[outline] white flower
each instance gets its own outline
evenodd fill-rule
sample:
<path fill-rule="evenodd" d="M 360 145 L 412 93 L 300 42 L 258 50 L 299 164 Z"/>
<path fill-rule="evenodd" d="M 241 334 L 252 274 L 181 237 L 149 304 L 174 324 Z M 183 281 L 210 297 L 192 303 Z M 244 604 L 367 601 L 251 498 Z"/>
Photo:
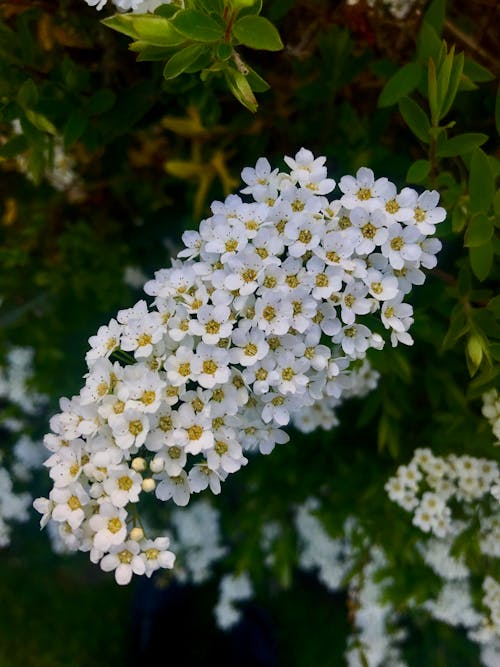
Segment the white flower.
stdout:
<path fill-rule="evenodd" d="M 144 562 L 146 576 L 150 577 L 158 568 L 173 569 L 175 561 L 175 556 L 173 552 L 168 550 L 171 541 L 166 537 L 160 537 L 153 540 L 143 540 L 140 544 L 141 551 L 140 556 Z"/>
<path fill-rule="evenodd" d="M 124 507 L 130 502 L 135 503 L 139 501 L 139 496 L 141 489 L 142 477 L 136 472 L 128 468 L 128 466 L 122 465 L 111 470 L 102 485 L 112 504 L 116 507 Z"/>
<path fill-rule="evenodd" d="M 341 204 L 346 208 L 350 210 L 357 207 L 361 207 L 373 210 L 381 206 L 382 202 L 379 198 L 385 191 L 388 182 L 388 178 L 382 178 L 375 180 L 373 170 L 362 167 L 356 172 L 356 178 L 349 176 L 342 177 L 339 183 L 339 188 L 344 194 L 341 198 Z"/>
<path fill-rule="evenodd" d="M 160 474 L 159 478 L 161 480 L 156 487 L 155 493 L 157 498 L 164 501 L 171 498 L 176 505 L 183 506 L 188 504 L 190 497 L 190 485 L 185 471 L 181 471 L 180 474 L 172 477 L 166 474 Z"/>
<path fill-rule="evenodd" d="M 127 531 L 125 522 L 127 514 L 125 509 L 116 507 L 108 501 L 103 501 L 99 507 L 99 511 L 89 518 L 89 528 L 94 532 L 93 540 L 93 544 L 98 550 L 106 552 L 112 545 L 121 545 L 125 539 Z"/>
<path fill-rule="evenodd" d="M 115 578 L 117 583 L 121 585 L 125 585 L 129 583 L 133 574 L 143 575 L 147 569 L 144 560 L 139 556 L 140 549 L 139 544 L 133 540 L 129 540 L 123 544 L 111 546 L 108 553 L 101 559 L 100 564 L 101 569 L 106 572 L 115 571 Z"/>

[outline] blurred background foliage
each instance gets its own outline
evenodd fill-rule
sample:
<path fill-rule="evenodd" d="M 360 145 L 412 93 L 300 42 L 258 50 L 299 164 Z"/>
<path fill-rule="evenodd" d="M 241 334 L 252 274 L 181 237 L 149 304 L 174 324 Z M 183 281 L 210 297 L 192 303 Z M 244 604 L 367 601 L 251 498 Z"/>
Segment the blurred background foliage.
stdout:
<path fill-rule="evenodd" d="M 88 338 L 120 308 L 131 306 L 140 296 L 141 278 L 170 263 L 184 229 L 196 227 L 213 201 L 239 189 L 239 171 L 265 154 L 274 166 L 303 146 L 326 158 L 334 178 L 366 165 L 402 186 L 408 182 L 440 191 L 449 218 L 436 231 L 443 244 L 437 267 L 411 298 L 415 310 L 414 347 L 377 352 L 370 359 L 382 376 L 377 391 L 341 407 L 339 428 L 309 437 L 293 433 L 291 445 L 254 460 L 230 482 L 217 502 L 237 570 L 251 569 L 277 625 L 281 665 L 340 665 L 347 622 L 346 600 L 296 579 L 294 534 L 289 527 L 292 507 L 314 494 L 329 508 L 320 517 L 334 536 L 349 513 L 354 513 L 392 557 L 395 569 L 394 598 L 424 598 L 433 585 L 432 575 L 414 559 L 418 532 L 388 499 L 382 486 L 398 465 L 409 460 L 415 447 L 428 446 L 436 452 L 493 457 L 491 431 L 480 413 L 481 393 L 498 384 L 500 355 L 499 239 L 498 148 L 498 6 L 495 0 L 415 2 L 403 18 L 395 18 L 383 3 L 350 5 L 342 1 L 266 0 L 261 13 L 276 25 L 285 48 L 277 52 L 240 49 L 271 87 L 259 94 L 256 114 L 243 107 L 220 79 L 186 73 L 175 79 L 163 79 L 164 61 L 138 62 L 127 37 L 100 23 L 103 16 L 80 0 L 1 0 L 0 13 L 0 362 L 13 343 L 35 349 L 34 388 L 50 396 L 46 419 L 61 396 L 79 392 Z M 1 667 L 124 664 L 133 591 L 119 589 L 111 580 L 88 568 L 82 555 L 62 558 L 52 555 L 34 523 L 15 532 L 12 546 L 1 553 L 0 658 Z M 476 665 L 478 652 L 455 629 L 413 617 L 414 631 L 406 649 L 409 665 Z M 265 521 L 277 521 L 284 527 L 276 553 L 272 586 L 254 535 Z M 480 571 L 473 543 L 461 545 L 468 561 Z M 41 437 L 47 424 L 41 419 L 33 433 Z"/>

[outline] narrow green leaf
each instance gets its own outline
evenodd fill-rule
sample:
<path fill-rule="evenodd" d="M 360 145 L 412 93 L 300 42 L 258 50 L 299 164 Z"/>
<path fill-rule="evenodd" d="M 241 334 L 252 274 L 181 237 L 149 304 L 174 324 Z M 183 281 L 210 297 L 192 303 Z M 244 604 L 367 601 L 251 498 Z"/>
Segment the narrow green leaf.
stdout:
<path fill-rule="evenodd" d="M 270 85 L 258 74 L 252 68 L 248 68 L 247 80 L 251 88 L 255 92 L 264 92 L 270 89 Z"/>
<path fill-rule="evenodd" d="M 430 125 L 428 117 L 424 111 L 415 101 L 410 98 L 404 97 L 399 102 L 399 108 L 400 112 L 408 126 L 418 139 L 425 143 L 429 143 L 430 139 L 429 130 L 430 132 Z"/>
<path fill-rule="evenodd" d="M 258 106 L 257 102 L 250 86 L 245 76 L 235 69 L 228 67 L 224 72 L 226 81 L 232 93 L 241 104 L 242 104 L 253 113 L 257 110 Z"/>
<path fill-rule="evenodd" d="M 87 117 L 79 108 L 71 113 L 66 122 L 63 131 L 63 139 L 65 148 L 71 147 L 73 143 L 81 137 L 85 130 L 88 122 Z"/>
<path fill-rule="evenodd" d="M 446 0 L 433 0 L 430 4 L 422 20 L 431 26 L 439 36 L 441 34 L 446 13 Z"/>
<path fill-rule="evenodd" d="M 378 101 L 378 107 L 385 107 L 390 106 L 398 102 L 401 98 L 406 96 L 418 86 L 422 77 L 423 71 L 420 65 L 414 61 L 406 64 L 395 73 L 386 83 L 380 94 Z"/>
<path fill-rule="evenodd" d="M 277 51 L 284 48 L 282 41 L 278 32 L 274 25 L 266 18 L 259 16 L 247 15 L 236 21 L 233 27 L 232 34 L 240 43 L 251 48 L 262 50 Z"/>
<path fill-rule="evenodd" d="M 486 68 L 470 58 L 466 56 L 464 60 L 464 64 L 463 71 L 465 75 L 475 82 L 487 82 L 492 80 L 496 77 L 491 71 Z"/>
<path fill-rule="evenodd" d="M 470 208 L 472 213 L 483 212 L 487 212 L 493 200 L 494 192 L 494 179 L 489 160 L 487 155 L 480 148 L 476 148 L 473 152 L 470 167 L 469 182 Z"/>
<path fill-rule="evenodd" d="M 439 68 L 437 76 L 438 107 L 441 111 L 448 92 L 449 85 L 454 59 L 455 49 L 453 45 L 448 54 L 447 54 Z"/>
<path fill-rule="evenodd" d="M 465 133 L 456 136 L 444 141 L 444 143 L 439 146 L 436 153 L 438 157 L 450 157 L 467 154 L 484 143 L 488 140 L 488 135 L 480 133 Z"/>
<path fill-rule="evenodd" d="M 452 231 L 456 233 L 461 233 L 465 227 L 467 220 L 467 209 L 462 204 L 457 204 L 454 208 L 452 214 Z"/>
<path fill-rule="evenodd" d="M 210 16 L 196 10 L 186 9 L 178 12 L 170 21 L 176 30 L 186 37 L 193 40 L 201 42 L 212 42 L 221 39 L 224 35 L 224 28 Z"/>
<path fill-rule="evenodd" d="M 469 250 L 469 257 L 472 270 L 475 276 L 482 282 L 487 278 L 491 270 L 493 263 L 493 248 L 491 243 L 487 243 L 477 247 L 471 247 Z"/>
<path fill-rule="evenodd" d="M 442 44 L 441 40 L 436 31 L 428 22 L 424 21 L 423 20 L 417 41 L 417 60 L 423 65 L 427 65 L 429 58 L 433 58 L 436 62 L 438 60 Z"/>
<path fill-rule="evenodd" d="M 461 304 L 457 304 L 457 306 L 454 310 L 450 319 L 450 323 L 449 328 L 443 340 L 441 348 L 444 351 L 453 347 L 454 347 L 455 343 L 470 330 L 470 321 L 464 316 Z"/>
<path fill-rule="evenodd" d="M 428 65 L 428 93 L 429 105 L 431 113 L 432 126 L 437 126 L 439 118 L 438 98 L 437 89 L 437 81 L 435 64 L 432 58 L 429 58 Z"/>
<path fill-rule="evenodd" d="M 464 54 L 462 53 L 455 56 L 449 82 L 448 90 L 440 110 L 440 118 L 444 118 L 448 113 L 455 99 L 460 84 L 463 79 L 462 75 L 464 63 Z"/>
<path fill-rule="evenodd" d="M 430 171 L 430 164 L 428 160 L 417 160 L 409 168 L 407 173 L 406 180 L 411 183 L 419 183 L 423 181 L 428 175 Z"/>
<path fill-rule="evenodd" d="M 494 229 L 492 220 L 485 213 L 481 213 L 474 216 L 469 223 L 465 234 L 464 245 L 467 247 L 477 247 L 489 242 L 492 238 Z"/>
<path fill-rule="evenodd" d="M 204 52 L 206 47 L 198 44 L 193 44 L 182 49 L 173 55 L 166 64 L 163 73 L 164 79 L 173 79 L 188 69 Z"/>
<path fill-rule="evenodd" d="M 137 58 L 137 62 L 148 61 L 166 61 L 173 53 L 173 49 L 169 47 L 161 47 L 148 44 L 143 41 L 136 41 L 129 44 L 129 49 L 138 53 Z"/>
<path fill-rule="evenodd" d="M 128 36 L 137 39 L 139 36 L 135 30 L 132 23 L 134 15 L 132 14 L 116 14 L 103 20 L 100 22 L 108 27 Z"/>
<path fill-rule="evenodd" d="M 23 83 L 19 89 L 16 99 L 20 106 L 24 109 L 31 109 L 37 105 L 38 99 L 38 91 L 36 86 L 32 79 L 26 79 Z"/>
<path fill-rule="evenodd" d="M 132 20 L 132 25 L 139 39 L 145 41 L 150 44 L 156 46 L 172 47 L 182 45 L 186 40 L 185 36 L 175 29 L 171 22 L 165 18 L 154 15 L 140 16 Z"/>
<path fill-rule="evenodd" d="M 38 129 L 44 132 L 49 133 L 53 135 L 57 135 L 57 130 L 50 120 L 46 118 L 43 114 L 38 113 L 28 109 L 25 112 L 26 117 L 29 121 L 33 125 Z"/>

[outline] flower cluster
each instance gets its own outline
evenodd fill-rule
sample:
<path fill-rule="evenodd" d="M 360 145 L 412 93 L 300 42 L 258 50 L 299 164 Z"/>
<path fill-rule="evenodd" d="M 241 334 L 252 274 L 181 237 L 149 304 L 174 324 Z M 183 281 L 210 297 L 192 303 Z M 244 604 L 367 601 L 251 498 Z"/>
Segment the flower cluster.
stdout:
<path fill-rule="evenodd" d="M 44 443 L 52 453 L 46 463 L 55 486 L 48 499 L 39 499 L 37 509 L 60 524 L 62 538 L 72 547 L 91 552 L 91 559 L 110 568 L 109 552 L 133 565 L 132 571 L 153 571 L 151 558 L 131 543 L 143 540 L 136 509 L 141 493 L 155 491 L 157 499 L 185 506 L 192 495 L 208 488 L 217 495 L 225 478 L 248 463 L 243 451 L 258 450 L 266 455 L 290 437 L 281 429 L 291 423 L 306 431 L 321 425 L 328 428 L 335 422 L 332 410 L 345 397 L 363 394 L 376 384 L 376 376 L 364 360 L 368 348 L 382 348 L 383 338 L 372 326 L 389 329 L 392 345 L 413 343 L 408 329 L 413 321 L 411 306 L 402 301 L 414 285 L 424 282 L 423 268 L 433 267 L 440 242 L 428 237 L 445 217 L 436 192 L 399 191 L 385 178 L 375 179 L 373 172 L 364 168 L 340 180 L 341 197 L 330 201 L 326 196 L 336 185 L 327 175 L 324 157 L 317 158 L 302 148 L 294 158 L 285 157 L 290 173 L 280 173 L 263 158 L 241 173 L 252 202 L 244 202 L 237 194 L 212 204 L 212 215 L 200 223 L 199 231 L 187 231 L 183 237 L 185 246 L 170 268 L 159 270 L 144 288 L 154 300 L 151 308 L 143 300 L 123 311 L 90 338 L 85 385 L 78 396 L 61 400 L 61 413 L 53 417 Z"/>
<path fill-rule="evenodd" d="M 130 10 L 134 13 L 140 13 L 153 12 L 158 7 L 163 4 L 170 4 L 171 0 L 112 0 L 112 2 L 119 11 L 126 12 Z M 95 7 L 100 11 L 107 4 L 107 0 L 84 0 L 89 5 Z"/>
<path fill-rule="evenodd" d="M 46 397 L 33 391 L 30 385 L 32 373 L 33 350 L 29 348 L 13 347 L 7 353 L 4 366 L 0 368 L 0 437 L 2 444 L 0 452 L 0 547 L 10 544 L 11 521 L 23 522 L 29 519 L 28 510 L 32 501 L 30 494 L 20 489 L 30 481 L 34 469 L 41 467 L 43 456 L 43 448 L 30 437 L 31 422 L 41 410 L 46 401 Z"/>
<path fill-rule="evenodd" d="M 408 465 L 399 467 L 395 476 L 389 479 L 385 486 L 390 498 L 407 511 L 414 511 L 413 524 L 425 532 L 431 532 L 438 537 L 458 534 L 463 528 L 462 523 L 453 519 L 450 503 L 457 500 L 463 507 L 463 511 L 475 511 L 467 505 L 484 499 L 486 503 L 493 504 L 492 490 L 498 485 L 500 475 L 497 463 L 483 458 L 450 455 L 446 457 L 435 456 L 429 449 L 416 449 L 412 460 Z"/>
<path fill-rule="evenodd" d="M 391 582 L 387 576 L 381 577 L 380 573 L 387 565 L 386 556 L 380 546 L 372 545 L 356 518 L 348 517 L 341 528 L 339 537 L 330 536 L 316 515 L 320 508 L 318 500 L 310 497 L 304 504 L 297 508 L 295 519 L 299 545 L 298 563 L 303 570 L 316 570 L 320 581 L 332 592 L 347 589 L 349 607 L 353 625 L 353 632 L 349 638 L 345 658 L 349 667 L 360 667 L 368 663 L 371 667 L 386 666 L 399 667 L 403 665 L 398 644 L 404 637 L 404 633 L 397 625 L 398 617 L 392 604 L 386 600 L 385 590 Z M 361 562 L 365 563 L 361 571 L 357 565 Z"/>
<path fill-rule="evenodd" d="M 222 577 L 219 587 L 219 599 L 214 611 L 215 616 L 218 627 L 224 630 L 228 630 L 235 625 L 241 620 L 242 615 L 241 611 L 236 604 L 249 599 L 253 596 L 253 589 L 252 584 L 247 572 L 243 572 L 238 575 L 226 575 Z"/>
<path fill-rule="evenodd" d="M 500 445 L 500 397 L 496 389 L 492 389 L 485 393 L 482 398 L 483 400 L 482 413 L 487 419 L 492 429 L 494 437 L 496 438 L 495 444 Z"/>

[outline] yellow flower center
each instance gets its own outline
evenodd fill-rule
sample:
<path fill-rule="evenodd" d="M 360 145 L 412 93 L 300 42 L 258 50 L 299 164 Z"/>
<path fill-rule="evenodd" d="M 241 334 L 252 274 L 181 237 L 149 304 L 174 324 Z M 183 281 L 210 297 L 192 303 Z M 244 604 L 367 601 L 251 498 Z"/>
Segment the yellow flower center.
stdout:
<path fill-rule="evenodd" d="M 127 476 L 121 476 L 118 480 L 118 486 L 120 490 L 123 490 L 128 491 L 133 485 L 133 481 Z"/>
<path fill-rule="evenodd" d="M 188 436 L 190 440 L 196 440 L 200 439 L 203 434 L 203 428 L 199 425 L 193 425 L 187 429 Z"/>
<path fill-rule="evenodd" d="M 107 527 L 109 532 L 113 534 L 115 534 L 120 531 L 122 527 L 122 523 L 120 519 L 118 517 L 114 517 L 108 521 Z"/>

